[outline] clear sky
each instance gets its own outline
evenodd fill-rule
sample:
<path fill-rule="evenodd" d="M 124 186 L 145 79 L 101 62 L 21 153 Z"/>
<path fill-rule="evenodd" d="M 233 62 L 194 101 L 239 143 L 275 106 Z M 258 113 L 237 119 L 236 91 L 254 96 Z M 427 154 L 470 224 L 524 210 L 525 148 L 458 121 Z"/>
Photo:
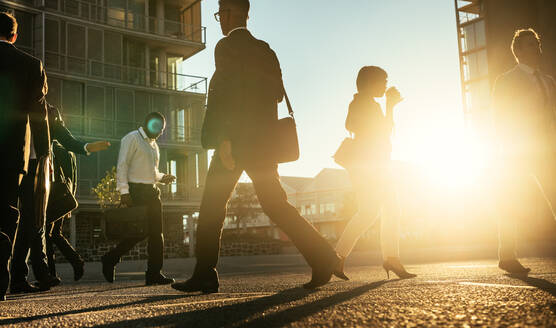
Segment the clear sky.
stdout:
<path fill-rule="evenodd" d="M 348 106 L 356 90 L 355 81 L 358 70 L 365 65 L 379 65 L 388 72 L 390 84 L 398 87 L 405 99 L 395 114 L 394 158 L 422 163 L 441 160 L 454 155 L 453 150 L 462 142 L 463 122 L 454 2 L 445 0 L 356 0 L 338 1 L 308 0 L 252 0 L 248 27 L 255 37 L 267 41 L 277 54 L 280 61 L 286 88 L 293 104 L 300 138 L 301 158 L 298 162 L 280 165 L 280 175 L 314 176 L 324 167 L 337 167 L 331 157 L 347 133 L 343 128 Z M 210 77 L 214 70 L 214 46 L 222 36 L 218 25 L 212 14 L 218 10 L 218 0 L 204 0 L 202 4 L 203 26 L 207 26 L 207 49 L 185 61 L 181 68 L 183 73 Z M 280 111 L 281 117 L 286 114 L 285 104 L 281 104 Z"/>

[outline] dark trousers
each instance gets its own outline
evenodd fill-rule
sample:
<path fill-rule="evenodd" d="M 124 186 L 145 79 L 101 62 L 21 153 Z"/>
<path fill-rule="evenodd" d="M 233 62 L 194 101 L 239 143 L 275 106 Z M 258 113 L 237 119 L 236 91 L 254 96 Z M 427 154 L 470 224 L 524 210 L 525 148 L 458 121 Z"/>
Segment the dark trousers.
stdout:
<path fill-rule="evenodd" d="M 164 242 L 163 237 L 162 214 L 162 206 L 160 198 L 160 190 L 154 185 L 129 183 L 129 191 L 134 205 L 146 206 L 149 222 L 148 226 L 149 232 L 143 236 L 123 239 L 117 246 L 106 254 L 107 258 L 116 262 L 120 261 L 121 256 L 125 254 L 135 246 L 139 242 L 148 237 L 148 256 L 147 271 L 150 273 L 158 273 L 162 269 L 163 261 L 163 250 Z"/>
<path fill-rule="evenodd" d="M 5 202 L 2 208 L 2 215 L 0 218 L 0 296 L 5 295 L 9 282 L 9 260 L 12 254 L 12 249 L 18 223 L 19 215 L 19 211 L 17 206 L 19 191 L 19 187 L 22 176 L 19 172 L 7 170 L 4 183 L 4 196 Z"/>
<path fill-rule="evenodd" d="M 64 237 L 62 229 L 65 218 L 70 218 L 70 215 L 68 215 L 50 224 L 49 229 L 50 232 L 46 234 L 46 248 L 47 252 L 48 264 L 49 271 L 52 276 L 56 276 L 55 257 L 54 244 L 57 247 L 70 264 L 74 265 L 83 260 L 65 237 Z"/>
<path fill-rule="evenodd" d="M 23 177 L 20 190 L 20 203 L 21 215 L 18 226 L 11 264 L 11 282 L 21 282 L 27 280 L 29 269 L 27 265 L 27 261 L 31 248 L 35 249 L 31 254 L 31 259 L 34 276 L 37 280 L 41 280 L 48 276 L 48 268 L 45 247 L 45 222 L 37 223 L 35 212 L 35 208 L 34 191 L 37 160 L 30 160 L 28 174 Z"/>
<path fill-rule="evenodd" d="M 197 238 L 196 253 L 197 261 L 194 276 L 201 275 L 214 269 L 217 263 L 219 255 L 221 234 L 226 214 L 227 203 L 243 171 L 248 174 L 252 181 L 258 198 L 264 213 L 285 232 L 312 268 L 321 268 L 331 264 L 336 258 L 336 253 L 331 246 L 313 226 L 309 221 L 302 217 L 292 205 L 288 203 L 287 196 L 280 183 L 276 165 L 236 167 L 233 171 L 225 169 L 216 153 L 211 163 L 206 180 L 204 192 L 201 204 L 197 230 Z"/>

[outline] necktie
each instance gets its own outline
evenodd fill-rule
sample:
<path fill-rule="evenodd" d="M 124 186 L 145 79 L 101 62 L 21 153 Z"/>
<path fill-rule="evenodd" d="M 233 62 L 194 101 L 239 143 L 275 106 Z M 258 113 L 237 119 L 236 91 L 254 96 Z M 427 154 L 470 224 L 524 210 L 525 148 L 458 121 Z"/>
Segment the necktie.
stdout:
<path fill-rule="evenodd" d="M 536 70 L 534 73 L 535 78 L 541 90 L 543 98 L 543 106 L 546 106 L 548 102 L 548 93 L 547 91 L 541 75 L 540 71 Z"/>

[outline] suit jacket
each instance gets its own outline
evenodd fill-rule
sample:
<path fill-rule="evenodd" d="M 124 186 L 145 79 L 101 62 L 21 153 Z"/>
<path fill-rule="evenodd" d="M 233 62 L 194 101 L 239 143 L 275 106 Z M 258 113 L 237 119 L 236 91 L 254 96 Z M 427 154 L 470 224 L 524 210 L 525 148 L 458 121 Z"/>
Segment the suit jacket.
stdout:
<path fill-rule="evenodd" d="M 28 123 L 32 132 L 34 147 L 38 158 L 48 155 L 50 148 L 50 141 L 45 98 L 47 91 L 46 75 L 41 61 L 21 51 L 11 44 L 4 42 L 0 42 L 0 147 L 3 161 L 1 166 L 7 170 L 25 173 L 27 169 L 30 147 L 30 134 Z"/>
<path fill-rule="evenodd" d="M 251 33 L 244 29 L 238 29 L 219 41 L 215 49 L 215 60 L 216 68 L 209 85 L 207 108 L 202 129 L 202 146 L 207 149 L 216 149 L 222 140 L 230 140 L 232 145 L 232 154 L 238 163 L 248 163 L 259 162 L 265 158 L 264 151 L 270 149 L 275 141 L 270 132 L 278 119 L 277 108 L 278 103 L 282 101 L 284 93 L 280 64 L 274 52 L 267 43 L 253 37 Z"/>
<path fill-rule="evenodd" d="M 52 152 L 53 150 L 53 158 L 55 181 L 59 181 L 67 184 L 70 191 L 75 195 L 77 184 L 77 170 L 76 159 L 74 153 L 84 155 L 88 154 L 85 150 L 86 142 L 75 138 L 65 126 L 64 122 L 61 115 L 56 107 L 48 105 L 48 115 L 51 137 L 53 140 Z"/>
<path fill-rule="evenodd" d="M 556 138 L 556 84 L 551 76 L 541 73 L 541 77 L 547 87 L 547 101 L 535 81 L 526 71 L 517 66 L 498 77 L 493 90 L 494 123 L 497 138 L 503 154 L 511 157 L 518 156 L 534 156 L 556 150 L 554 142 Z"/>

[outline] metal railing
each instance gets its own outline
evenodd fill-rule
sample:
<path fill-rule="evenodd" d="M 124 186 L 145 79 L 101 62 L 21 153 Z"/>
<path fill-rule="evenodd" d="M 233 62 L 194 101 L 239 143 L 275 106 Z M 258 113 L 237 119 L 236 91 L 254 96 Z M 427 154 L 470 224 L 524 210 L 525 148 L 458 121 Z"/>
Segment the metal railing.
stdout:
<path fill-rule="evenodd" d="M 67 74 L 77 75 L 110 81 L 151 88 L 157 88 L 176 91 L 197 93 L 204 94 L 207 92 L 207 79 L 204 77 L 151 70 L 144 68 L 109 63 L 88 59 L 64 55 L 47 51 L 45 53 L 45 64 L 47 71 L 57 72 Z"/>
<path fill-rule="evenodd" d="M 205 44 L 206 40 L 206 28 L 200 25 L 191 25 L 180 22 L 167 19 L 161 19 L 121 8 L 107 7 L 84 1 L 76 0 L 45 0 L 45 7 L 48 9 L 61 12 L 67 15 L 97 23 L 151 34 L 155 34 L 180 40 L 191 41 Z"/>
<path fill-rule="evenodd" d="M 184 184 L 163 185 L 159 184 L 158 186 L 161 191 L 161 201 L 200 201 L 201 196 L 200 189 Z M 77 199 L 96 200 L 96 196 L 91 189 L 97 186 L 100 180 L 90 179 L 78 179 L 78 184 Z"/>
<path fill-rule="evenodd" d="M 118 140 L 130 132 L 138 128 L 142 124 L 139 122 L 135 122 L 127 120 L 118 120 L 71 114 L 64 113 L 63 117 L 68 129 L 77 136 Z M 177 124 L 170 119 L 167 114 L 167 126 L 163 134 L 158 140 L 158 144 L 200 145 L 201 129 Z"/>

